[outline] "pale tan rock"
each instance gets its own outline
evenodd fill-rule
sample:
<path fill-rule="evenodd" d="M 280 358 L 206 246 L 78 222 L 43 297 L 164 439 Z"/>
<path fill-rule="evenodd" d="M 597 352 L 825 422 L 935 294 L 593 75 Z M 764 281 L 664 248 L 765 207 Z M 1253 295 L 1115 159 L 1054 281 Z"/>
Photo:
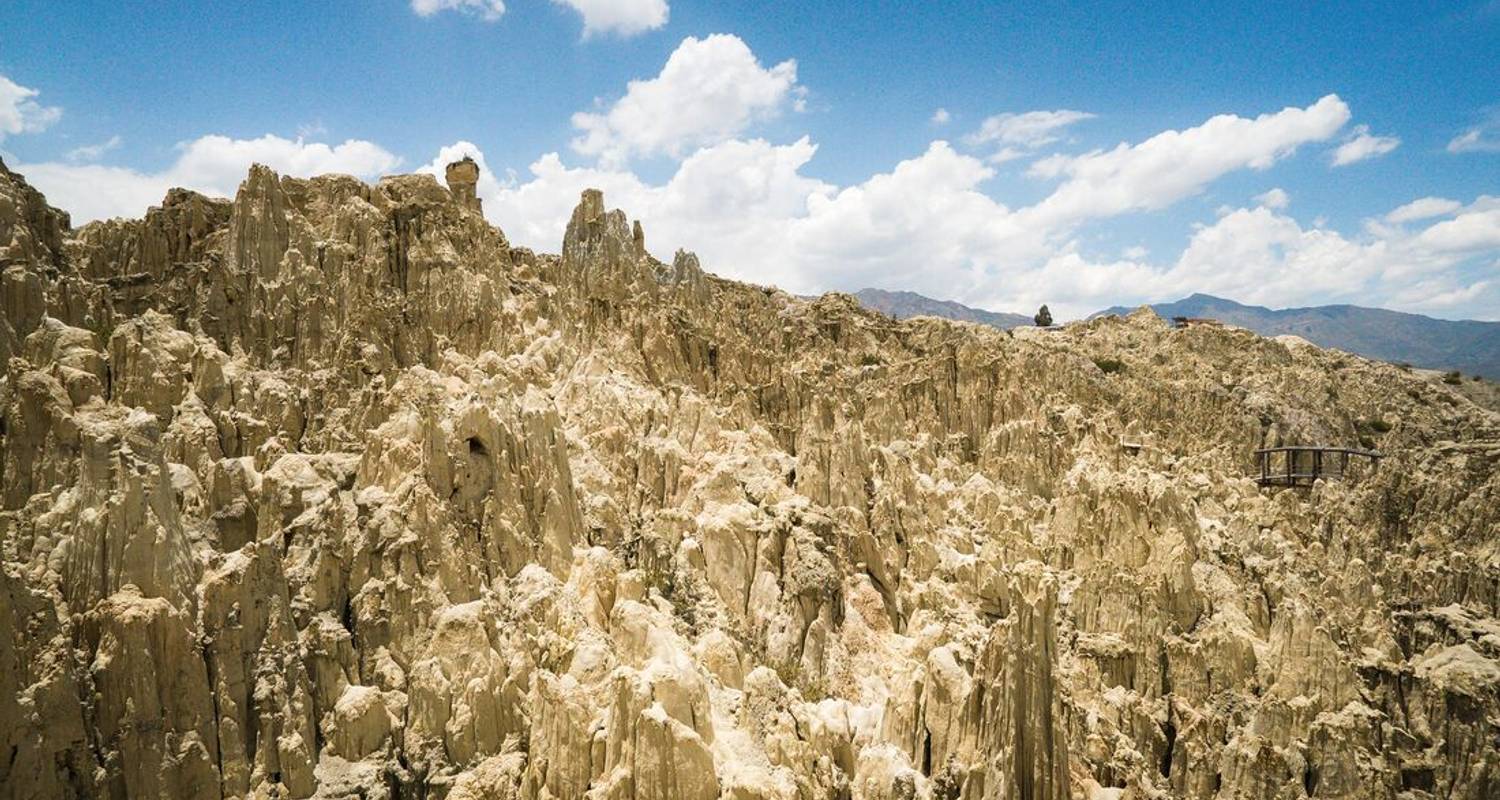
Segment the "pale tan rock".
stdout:
<path fill-rule="evenodd" d="M 477 166 L 460 161 L 444 176 L 297 178 L 255 166 L 231 202 L 174 189 L 141 219 L 71 226 L 17 175 L 0 174 L 0 797 L 492 797 L 534 800 L 1233 798 L 1489 798 L 1500 780 L 1500 611 L 1494 593 L 1500 508 L 1500 419 L 1442 385 L 1394 367 L 1227 327 L 1172 328 L 1146 312 L 1012 334 L 934 319 L 892 321 L 837 293 L 810 300 L 714 277 L 688 251 L 659 262 L 641 225 L 585 191 L 554 256 L 515 248 L 479 214 Z M 1264 493 L 1249 478 L 1254 447 L 1279 442 L 1356 444 L 1364 436 L 1388 455 L 1378 469 L 1302 492 Z"/>

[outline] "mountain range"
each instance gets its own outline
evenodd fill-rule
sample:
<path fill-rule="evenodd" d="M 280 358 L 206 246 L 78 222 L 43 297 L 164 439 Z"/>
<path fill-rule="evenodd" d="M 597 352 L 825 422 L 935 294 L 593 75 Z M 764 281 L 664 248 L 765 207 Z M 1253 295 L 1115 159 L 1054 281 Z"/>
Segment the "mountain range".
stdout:
<path fill-rule="evenodd" d="M 1280 309 L 1248 305 L 1198 292 L 1175 302 L 1149 304 L 1165 320 L 1177 317 L 1204 318 L 1243 327 L 1265 336 L 1294 334 L 1321 346 L 1336 348 L 1372 358 L 1432 369 L 1458 370 L 1468 375 L 1500 376 L 1500 322 L 1444 320 L 1416 314 L 1350 305 L 1333 305 Z M 1029 316 L 971 308 L 955 302 L 935 300 L 916 293 L 865 289 L 854 294 L 864 305 L 900 318 L 925 315 L 982 323 L 1005 329 L 1032 323 Z M 1127 313 L 1132 309 L 1117 305 L 1090 316 Z"/>
<path fill-rule="evenodd" d="M 975 308 L 952 301 L 939 300 L 909 291 L 890 291 L 872 288 L 864 288 L 855 293 L 855 297 L 868 308 L 903 319 L 919 316 L 931 316 L 961 321 L 981 323 L 1004 329 L 1033 324 L 1033 317 L 1016 313 L 998 312 Z"/>

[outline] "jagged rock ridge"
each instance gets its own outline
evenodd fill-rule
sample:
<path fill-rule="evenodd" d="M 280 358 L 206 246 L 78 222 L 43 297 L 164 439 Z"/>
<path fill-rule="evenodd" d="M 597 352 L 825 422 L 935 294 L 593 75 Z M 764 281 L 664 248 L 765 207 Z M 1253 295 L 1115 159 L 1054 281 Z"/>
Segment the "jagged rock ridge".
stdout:
<path fill-rule="evenodd" d="M 648 254 L 642 229 L 586 191 L 555 257 L 515 248 L 480 216 L 467 166 L 446 189 L 429 176 L 288 178 L 256 166 L 231 203 L 176 190 L 142 219 L 70 227 L 67 217 L 0 165 L 0 353 L 8 364 L 0 386 L 0 797 L 857 798 L 1286 797 L 1494 797 L 1500 760 L 1500 417 L 1393 367 L 1236 330 L 1170 327 L 1148 313 L 1015 334 L 942 320 L 891 321 L 838 294 L 811 301 L 710 276 L 689 252 L 662 263 Z M 1376 472 L 1301 493 L 1262 494 L 1248 477 L 1256 445 L 1365 440 L 1389 454 Z"/>

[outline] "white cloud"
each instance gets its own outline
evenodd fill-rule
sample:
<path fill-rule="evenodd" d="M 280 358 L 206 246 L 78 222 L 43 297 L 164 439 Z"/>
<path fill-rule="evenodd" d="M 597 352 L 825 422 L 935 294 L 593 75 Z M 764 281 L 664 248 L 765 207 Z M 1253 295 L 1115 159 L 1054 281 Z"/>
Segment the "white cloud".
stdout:
<path fill-rule="evenodd" d="M 1291 198 L 1279 187 L 1256 197 L 1257 208 L 1224 208 L 1219 219 L 1196 229 L 1181 254 L 1153 261 L 1144 247 L 1127 247 L 1118 258 L 1095 259 L 1072 233 L 1083 221 L 1127 209 L 1165 207 L 1232 170 L 1264 168 L 1305 143 L 1336 136 L 1349 110 L 1332 96 L 1308 107 L 1247 119 L 1221 116 L 1186 131 L 1173 131 L 1102 154 L 1086 154 L 1057 174 L 1069 176 L 1050 196 L 1027 208 L 1008 208 L 980 190 L 995 174 L 987 160 L 962 153 L 941 140 L 889 170 L 850 185 L 837 187 L 802 174 L 817 149 L 806 137 L 788 145 L 729 139 L 695 151 L 662 183 L 650 183 L 621 165 L 568 166 L 556 152 L 536 160 L 525 177 L 481 183 L 487 214 L 518 244 L 556 252 L 570 212 L 584 187 L 603 188 L 608 202 L 642 221 L 650 251 L 665 259 L 678 247 L 697 250 L 707 268 L 724 276 L 805 292 L 873 286 L 908 289 L 989 308 L 1026 310 L 1046 301 L 1060 317 L 1079 316 L 1108 305 L 1168 299 L 1199 290 L 1270 305 L 1352 302 L 1454 312 L 1500 302 L 1500 280 L 1477 289 L 1461 267 L 1500 252 L 1500 198 L 1481 197 L 1452 219 L 1414 232 L 1376 218 L 1356 237 L 1328 229 L 1320 221 L 1307 228 L 1283 212 Z M 1059 213 L 1056 207 L 1086 186 L 1106 186 L 1111 178 L 1125 181 L 1136 194 Z M 483 154 L 455 145 L 428 169 L 434 170 L 462 153 Z M 1387 217 L 1416 219 L 1399 209 Z"/>
<path fill-rule="evenodd" d="M 662 185 L 650 185 L 629 171 L 599 167 L 568 167 L 557 153 L 545 154 L 531 165 L 526 179 L 486 182 L 483 177 L 478 188 L 487 217 L 499 226 L 514 243 L 549 252 L 558 251 L 565 226 L 584 188 L 601 188 L 610 206 L 622 208 L 643 222 L 651 252 L 667 258 L 679 247 L 696 250 L 722 274 L 748 280 L 794 285 L 796 274 L 776 268 L 790 221 L 806 214 L 809 198 L 829 194 L 836 188 L 798 173 L 818 149 L 806 137 L 788 145 L 773 145 L 763 140 L 730 140 L 695 152 L 681 163 L 674 175 Z M 460 145 L 449 146 L 427 169 L 432 170 L 467 152 L 484 167 L 483 154 Z"/>
<path fill-rule="evenodd" d="M 1262 170 L 1293 153 L 1301 144 L 1330 139 L 1350 118 L 1349 108 L 1337 95 L 1328 95 L 1306 108 L 1291 107 L 1249 119 L 1233 115 L 1219 115 L 1192 129 L 1162 132 L 1136 145 L 1122 144 L 1109 151 L 1098 150 L 1078 156 L 1055 155 L 1034 163 L 1029 174 L 1044 178 L 1062 176 L 1068 179 L 1044 201 L 1029 211 L 1028 224 L 1048 228 L 1091 217 L 1106 217 L 1128 212 L 1163 208 L 1201 191 L 1207 184 L 1231 171 L 1248 168 Z"/>
<path fill-rule="evenodd" d="M 106 153 L 118 148 L 124 142 L 120 136 L 115 135 L 104 142 L 78 147 L 71 150 L 65 156 L 69 161 L 78 162 L 89 162 L 96 161 Z"/>
<path fill-rule="evenodd" d="M 8 135 L 39 132 L 49 127 L 62 116 L 62 108 L 42 106 L 34 100 L 41 92 L 20 85 L 0 74 L 0 142 Z"/>
<path fill-rule="evenodd" d="M 400 159 L 379 146 L 364 140 L 349 140 L 337 145 L 286 139 L 269 134 L 257 139 L 242 140 L 212 134 L 179 145 L 176 162 L 160 172 L 144 172 L 122 167 L 56 162 L 20 164 L 15 168 L 48 197 L 50 203 L 71 213 L 74 224 L 117 216 L 140 217 L 149 205 L 158 204 L 171 187 L 184 187 L 212 195 L 232 197 L 253 163 L 264 163 L 283 173 L 301 176 L 338 172 L 369 179 L 398 167 Z"/>
<path fill-rule="evenodd" d="M 1387 214 L 1384 219 L 1389 222 L 1397 224 L 1439 216 L 1446 216 L 1461 208 L 1463 204 L 1450 199 L 1435 197 L 1424 197 L 1401 206 Z"/>
<path fill-rule="evenodd" d="M 450 145 L 443 147 L 432 161 L 417 169 L 416 172 L 430 174 L 436 177 L 441 184 L 446 184 L 446 166 L 465 157 L 473 159 L 478 165 L 480 172 L 476 192 L 481 200 L 489 201 L 499 195 L 502 185 L 497 176 L 491 169 L 481 149 L 473 143 L 461 140 Z"/>
<path fill-rule="evenodd" d="M 929 121 L 932 125 L 944 125 L 951 121 L 951 113 L 945 108 L 940 107 L 934 111 Z"/>
<path fill-rule="evenodd" d="M 964 137 L 964 142 L 973 148 L 992 144 L 996 149 L 984 159 L 987 163 L 998 165 L 1027 156 L 1040 147 L 1057 141 L 1062 130 L 1078 122 L 1094 118 L 1092 113 L 1062 109 L 997 114 L 983 120 L 979 129 Z"/>
<path fill-rule="evenodd" d="M 1451 219 L 1435 223 L 1416 237 L 1419 242 L 1437 252 L 1446 253 L 1475 252 L 1500 249 L 1500 207 L 1470 210 L 1460 214 Z"/>
<path fill-rule="evenodd" d="M 478 17 L 482 20 L 492 22 L 498 20 L 505 12 L 506 8 L 503 0 L 411 0 L 410 4 L 412 9 L 418 16 L 429 17 L 444 11 L 454 11 Z"/>
<path fill-rule="evenodd" d="M 1332 166 L 1343 166 L 1390 153 L 1400 145 L 1400 139 L 1392 136 L 1378 136 L 1370 134 L 1368 126 L 1359 124 L 1345 141 L 1334 152 L 1331 159 Z"/>
<path fill-rule="evenodd" d="M 1446 146 L 1447 151 L 1454 154 L 1467 153 L 1491 153 L 1500 152 L 1500 112 L 1491 111 L 1483 122 L 1457 135 Z"/>
<path fill-rule="evenodd" d="M 1278 187 L 1269 190 L 1253 198 L 1259 205 L 1267 208 L 1276 210 L 1283 209 L 1289 204 L 1290 198 L 1287 192 Z"/>
<path fill-rule="evenodd" d="M 787 106 L 800 107 L 802 91 L 797 84 L 795 60 L 786 60 L 768 69 L 763 68 L 747 45 L 735 35 L 715 34 L 701 40 L 691 37 L 684 39 L 655 78 L 631 81 L 624 96 L 602 113 L 575 112 L 571 124 L 583 133 L 571 143 L 575 152 L 598 157 L 603 165 L 621 165 L 634 156 L 667 155 L 677 159 L 694 147 L 709 146 L 733 138 L 755 122 L 776 116 Z"/>
<path fill-rule="evenodd" d="M 1486 137 L 1485 132 L 1478 128 L 1473 128 L 1461 134 L 1450 141 L 1445 149 L 1452 153 L 1481 152 L 1500 152 L 1500 141 L 1492 140 Z"/>
<path fill-rule="evenodd" d="M 1005 113 L 991 116 L 985 119 L 978 130 L 966 137 L 967 142 L 974 145 L 990 143 L 1021 146 L 1033 149 L 1056 141 L 1060 130 L 1081 121 L 1094 118 L 1095 114 L 1063 109 L 1046 111 L 1042 110 L 1019 113 Z"/>
<path fill-rule="evenodd" d="M 604 33 L 611 33 L 626 37 L 663 27 L 668 22 L 669 8 L 667 0 L 552 0 L 558 4 L 568 6 L 579 12 L 583 17 L 585 38 Z"/>

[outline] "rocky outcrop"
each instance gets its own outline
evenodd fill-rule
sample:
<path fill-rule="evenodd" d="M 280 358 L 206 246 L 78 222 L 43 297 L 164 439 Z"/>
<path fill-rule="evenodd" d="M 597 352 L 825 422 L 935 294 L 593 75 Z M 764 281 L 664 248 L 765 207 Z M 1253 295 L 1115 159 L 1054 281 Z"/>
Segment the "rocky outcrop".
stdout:
<path fill-rule="evenodd" d="M 515 248 L 478 214 L 477 165 L 455 163 L 446 188 L 429 176 L 290 178 L 256 166 L 231 202 L 175 190 L 142 218 L 72 227 L 17 175 L 0 170 L 0 721 L 0 797 L 247 797 L 966 800 L 1091 798 L 1494 797 L 1500 785 L 1500 419 L 1429 376 L 1223 326 L 1174 329 L 1147 313 L 1014 333 L 933 319 L 891 320 L 837 293 L 810 300 L 711 276 L 688 251 L 657 261 L 640 225 L 586 191 L 554 257 Z M 1249 477 L 1256 445 L 1365 440 L 1388 454 L 1378 467 L 1304 492 L 1265 493 Z"/>

